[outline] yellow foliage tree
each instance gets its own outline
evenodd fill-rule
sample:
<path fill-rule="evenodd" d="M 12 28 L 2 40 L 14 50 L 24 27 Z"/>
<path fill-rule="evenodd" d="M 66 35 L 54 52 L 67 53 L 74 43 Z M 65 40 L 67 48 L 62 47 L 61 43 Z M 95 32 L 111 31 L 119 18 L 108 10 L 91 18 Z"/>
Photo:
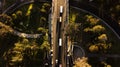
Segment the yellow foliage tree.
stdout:
<path fill-rule="evenodd" d="M 90 67 L 92 66 L 88 64 L 87 61 L 88 59 L 84 57 L 80 58 L 79 58 L 75 61 L 75 65 L 72 67 Z"/>

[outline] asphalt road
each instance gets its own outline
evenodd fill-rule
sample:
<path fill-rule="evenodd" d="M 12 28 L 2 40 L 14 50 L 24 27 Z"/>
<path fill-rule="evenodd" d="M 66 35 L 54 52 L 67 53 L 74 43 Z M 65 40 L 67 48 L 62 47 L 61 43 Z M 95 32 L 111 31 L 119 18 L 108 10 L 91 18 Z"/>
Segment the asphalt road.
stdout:
<path fill-rule="evenodd" d="M 65 67 L 66 67 L 65 64 L 66 62 L 64 56 L 65 58 L 65 53 L 64 52 L 65 48 L 64 45 L 64 41 L 65 37 L 64 36 L 65 34 L 63 30 L 65 25 L 63 24 L 66 22 L 67 10 L 67 0 L 52 0 L 52 8 L 51 19 L 52 17 L 51 24 L 52 25 L 51 28 L 52 33 L 51 31 L 51 36 L 52 40 L 51 38 L 52 43 L 51 41 L 52 45 L 53 55 L 53 61 L 52 59 L 53 63 L 53 66 L 51 67 L 55 67 L 56 63 L 56 60 L 58 60 L 58 46 L 59 48 L 58 43 L 58 38 L 57 33 L 58 35 L 57 28 L 57 22 L 59 21 L 60 11 L 60 6 L 63 6 L 63 10 L 62 21 L 61 33 L 62 37 L 62 57 L 61 55 L 62 59 L 62 65 L 60 66 Z"/>

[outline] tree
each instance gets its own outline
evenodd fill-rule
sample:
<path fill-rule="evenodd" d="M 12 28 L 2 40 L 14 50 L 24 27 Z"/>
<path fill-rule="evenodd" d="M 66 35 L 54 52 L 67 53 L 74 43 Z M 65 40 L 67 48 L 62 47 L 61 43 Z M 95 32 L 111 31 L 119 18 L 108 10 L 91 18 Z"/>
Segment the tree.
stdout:
<path fill-rule="evenodd" d="M 104 26 L 99 23 L 101 21 L 99 20 L 98 19 L 93 17 L 94 16 L 89 15 L 91 16 L 87 15 L 86 17 L 87 21 L 87 25 L 88 24 L 86 28 L 84 28 L 84 32 L 89 33 L 87 32 L 91 32 L 92 35 L 88 36 L 90 40 L 88 44 L 89 44 L 89 48 L 88 48 L 90 52 L 102 52 L 103 53 L 107 51 L 107 48 L 108 50 L 111 46 L 111 43 L 108 42 L 108 37 L 106 33 L 105 32 L 106 30 Z"/>
<path fill-rule="evenodd" d="M 72 67 L 90 67 L 92 66 L 88 64 L 87 61 L 88 59 L 84 57 L 80 58 L 79 58 L 75 61 L 75 65 Z"/>
<path fill-rule="evenodd" d="M 43 62 L 45 59 L 46 54 L 50 49 L 50 45 L 48 41 L 48 25 L 47 20 L 49 11 L 48 13 L 48 11 L 51 5 L 48 3 L 41 3 L 43 4 L 36 2 L 29 5 L 30 4 L 28 4 L 17 9 L 15 8 L 16 10 L 12 13 L 14 14 L 9 14 L 9 16 L 6 14 L 1 14 L 0 17 L 0 37 L 4 35 L 9 35 L 5 33 L 13 33 L 14 29 L 21 32 L 21 31 L 25 33 L 33 33 L 31 34 L 37 33 L 41 33 L 44 35 L 40 37 L 42 38 L 33 39 L 35 38 L 33 38 L 29 39 L 16 36 L 17 37 L 14 43 L 10 44 L 12 43 L 10 42 L 6 44 L 3 44 L 1 42 L 3 42 L 2 38 L 0 38 L 0 47 L 1 45 L 1 44 L 3 45 L 7 45 L 5 52 L 3 49 L 4 55 L 2 55 L 3 53 L 0 54 L 0 57 L 3 56 L 3 61 L 5 61 L 6 65 L 5 67 L 19 67 L 17 66 L 22 67 L 33 67 L 31 66 L 35 67 L 39 66 L 39 67 L 43 65 L 44 64 Z M 7 36 L 4 38 L 8 40 L 11 39 L 15 37 L 7 37 Z M 25 24 L 26 22 L 30 22 L 29 23 L 30 26 L 28 28 Z M 0 67 L 3 62 L 2 63 L 0 58 Z M 26 26 L 27 28 L 25 31 L 24 27 Z M 46 10 L 42 12 L 41 9 Z M 8 46 L 12 46 L 10 47 L 8 49 Z M 27 9 L 28 7 L 28 11 Z M 29 19 L 28 17 L 29 15 Z M 4 41 L 6 41 L 5 39 Z M 1 50 L 0 52 L 2 52 Z"/>
<path fill-rule="evenodd" d="M 38 62 L 41 63 L 41 64 L 39 64 L 40 67 L 41 65 L 43 60 L 44 60 L 44 53 L 45 55 L 44 49 L 41 49 L 41 46 L 37 45 L 39 44 L 37 43 L 33 40 L 34 41 L 31 41 L 27 39 L 23 39 L 23 40 L 18 42 L 14 44 L 14 47 L 8 50 L 4 56 L 5 61 L 6 59 L 7 65 L 5 66 L 14 66 L 12 67 L 19 66 L 23 66 L 21 67 L 26 66 L 31 66 L 29 65 L 34 66 L 38 65 Z"/>

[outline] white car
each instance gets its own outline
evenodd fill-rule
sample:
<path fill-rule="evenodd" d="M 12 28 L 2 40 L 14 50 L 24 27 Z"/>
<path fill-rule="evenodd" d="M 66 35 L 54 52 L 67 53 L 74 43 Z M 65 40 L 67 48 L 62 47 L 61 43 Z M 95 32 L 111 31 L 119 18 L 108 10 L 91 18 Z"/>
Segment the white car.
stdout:
<path fill-rule="evenodd" d="M 63 6 L 60 6 L 60 12 L 62 15 L 63 11 Z"/>

